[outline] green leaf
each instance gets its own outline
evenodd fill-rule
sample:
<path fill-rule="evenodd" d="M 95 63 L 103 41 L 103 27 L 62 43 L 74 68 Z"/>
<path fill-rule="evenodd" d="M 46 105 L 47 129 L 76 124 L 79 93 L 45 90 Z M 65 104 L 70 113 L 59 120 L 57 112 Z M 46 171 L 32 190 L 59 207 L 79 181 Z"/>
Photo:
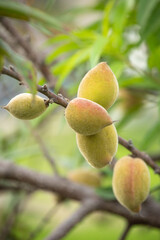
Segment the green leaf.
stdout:
<path fill-rule="evenodd" d="M 58 80 L 56 85 L 55 90 L 58 91 L 66 77 L 68 76 L 71 71 L 75 69 L 75 67 L 85 61 L 89 56 L 90 49 L 88 48 L 86 49 L 82 49 L 78 51 L 68 59 L 64 61 L 64 62 L 57 65 L 53 68 L 53 73 L 60 76 Z"/>
<path fill-rule="evenodd" d="M 159 4 L 157 4 L 152 12 L 152 13 L 146 24 L 142 29 L 141 27 L 141 33 L 140 31 L 142 38 L 142 40 L 146 38 L 155 32 L 160 29 L 160 23 L 159 19 L 160 13 L 160 2 L 157 3 Z"/>
<path fill-rule="evenodd" d="M 102 32 L 103 36 L 107 36 L 108 32 L 109 32 L 110 24 L 109 19 L 109 15 L 113 6 L 114 2 L 113 0 L 109 1 L 108 1 L 104 10 L 103 15 L 102 28 Z"/>
<path fill-rule="evenodd" d="M 108 40 L 107 41 L 107 37 L 101 36 L 99 36 L 92 46 L 90 52 L 90 60 L 91 68 L 95 66 L 97 64 L 106 45 Z"/>
<path fill-rule="evenodd" d="M 96 189 L 96 193 L 101 197 L 107 200 L 114 200 L 115 198 L 112 188 L 113 187 L 108 187 L 104 188 L 100 188 Z"/>
<path fill-rule="evenodd" d="M 160 46 L 156 48 L 151 52 L 151 53 L 148 59 L 148 63 L 150 68 L 155 68 L 155 67 L 160 70 L 160 63 L 159 65 L 160 61 Z"/>
<path fill-rule="evenodd" d="M 46 59 L 46 63 L 50 63 L 49 64 L 51 63 L 58 57 L 62 54 L 68 52 L 72 51 L 78 48 L 77 44 L 73 42 L 69 42 L 69 43 L 64 44 L 60 46 L 55 49 L 54 50 L 54 51 L 49 54 Z"/>
<path fill-rule="evenodd" d="M 142 29 L 146 29 L 145 28 L 147 25 L 149 19 L 152 13 L 152 12 L 156 5 L 159 1 L 160 0 L 140 0 L 139 2 L 137 14 L 137 19 Z"/>
<path fill-rule="evenodd" d="M 142 150 L 143 149 L 147 149 L 150 144 L 153 143 L 156 138 L 159 137 L 160 127 L 160 123 L 159 121 L 150 129 L 149 130 L 144 137 L 144 139 L 141 145 Z"/>
<path fill-rule="evenodd" d="M 62 27 L 60 22 L 55 18 L 35 8 L 27 6 L 27 5 L 7 0 L 3 1 L 4 0 L 0 0 L 0 16 L 4 16 L 11 17 L 13 18 L 27 20 L 25 21 L 35 20 L 44 24 L 48 26 L 54 27 L 58 29 L 61 29 Z"/>
<path fill-rule="evenodd" d="M 58 43 L 62 41 L 65 41 L 70 39 L 69 36 L 70 35 L 61 34 L 59 35 L 58 35 L 54 37 L 47 39 L 47 40 L 44 44 L 44 46 L 48 46 L 52 45 L 56 43 Z"/>

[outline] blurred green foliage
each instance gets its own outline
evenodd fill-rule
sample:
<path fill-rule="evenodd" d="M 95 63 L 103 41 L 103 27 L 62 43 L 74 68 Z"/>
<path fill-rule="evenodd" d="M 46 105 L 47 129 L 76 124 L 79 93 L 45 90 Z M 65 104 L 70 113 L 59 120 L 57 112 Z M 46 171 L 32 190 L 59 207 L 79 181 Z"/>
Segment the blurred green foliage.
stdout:
<path fill-rule="evenodd" d="M 67 1 L 54 1 L 50 0 L 44 1 L 26 1 L 25 5 L 18 1 L 0 0 L 0 16 L 7 16 L 18 20 L 13 22 L 18 29 L 19 26 L 21 34 L 26 36 L 22 29 L 27 21 L 34 34 L 28 31 L 32 39 L 33 46 L 37 48 L 36 35 L 44 40 L 37 50 L 45 53 L 45 62 L 51 70 L 53 75 L 57 79 L 54 91 L 58 92 L 62 87 L 71 99 L 76 96 L 78 86 L 85 73 L 101 61 L 107 62 L 117 77 L 120 88 L 119 98 L 109 111 L 113 119 L 118 120 L 116 125 L 119 135 L 127 139 L 132 139 L 135 146 L 141 150 L 153 155 L 160 153 L 160 66 L 160 0 L 100 0 L 94 1 L 89 5 L 87 1 L 81 6 L 72 5 Z M 48 150 L 55 159 L 62 175 L 66 176 L 71 169 L 81 167 L 90 168 L 80 154 L 76 145 L 75 134 L 67 125 L 64 118 L 64 110 L 54 104 L 47 109 L 45 114 L 30 122 L 33 128 L 37 130 L 47 145 Z M 38 145 L 25 123 L 12 117 L 7 113 L 0 115 L 0 149 L 1 157 L 39 171 L 52 174 L 52 170 L 42 154 Z M 123 219 L 109 215 L 106 216 L 102 215 L 90 217 L 64 239 L 68 240 L 75 239 L 83 239 L 103 240 L 104 238 L 117 239 L 124 226 Z M 46 197 L 44 193 L 32 195 L 27 208 L 18 218 L 11 232 L 11 239 L 24 239 L 23 236 L 35 228 L 39 220 L 53 203 L 52 196 Z M 10 47 L 6 42 L 0 39 L 0 69 L 5 64 L 13 64 L 16 68 L 25 78 L 30 87 L 30 91 L 35 92 L 35 83 L 44 84 L 45 80 L 36 70 L 35 66 L 15 49 Z M 1 105 L 13 96 L 22 91 L 27 91 L 17 85 L 17 82 L 3 75 L 1 79 L 2 87 Z M 160 236 L 159 230 L 134 227 L 127 239 L 141 238 L 158 240 Z M 112 170 L 106 168 L 102 170 L 104 176 L 102 186 L 97 192 L 106 199 L 112 199 L 113 195 L 111 188 Z M 61 214 L 54 216 L 51 222 L 35 239 L 43 239 L 61 219 L 67 216 L 75 208 L 69 203 L 70 208 L 63 206 Z M 5 220 L 5 215 L 9 214 L 11 210 L 10 206 L 15 194 L 1 194 L 1 222 Z M 160 178 L 150 168 L 151 178 L 151 190 L 160 185 Z M 116 157 L 119 158 L 130 153 L 120 145 Z M 151 194 L 160 202 L 160 191 L 158 190 Z M 33 207 L 38 203 L 37 210 Z"/>

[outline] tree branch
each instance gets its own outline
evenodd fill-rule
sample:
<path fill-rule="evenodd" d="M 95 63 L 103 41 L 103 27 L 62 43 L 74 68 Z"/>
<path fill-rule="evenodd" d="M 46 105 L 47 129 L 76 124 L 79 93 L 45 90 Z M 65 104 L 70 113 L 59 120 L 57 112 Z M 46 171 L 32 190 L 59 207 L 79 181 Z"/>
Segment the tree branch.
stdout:
<path fill-rule="evenodd" d="M 155 172 L 155 173 L 160 174 L 160 167 L 152 160 L 150 156 L 145 153 L 140 151 L 136 148 L 134 147 L 132 142 L 131 141 L 127 141 L 121 137 L 119 135 L 119 144 L 120 144 L 130 151 L 135 157 L 138 157 L 144 160 Z"/>
<path fill-rule="evenodd" d="M 37 91 L 48 97 L 51 101 L 52 102 L 62 106 L 65 107 L 69 104 L 68 103 L 69 100 L 65 98 L 61 95 L 57 95 L 49 90 L 46 85 L 43 86 L 37 85 Z M 21 85 L 25 85 L 26 87 L 26 84 L 22 76 L 14 69 L 12 68 L 14 67 L 6 68 L 8 67 L 3 67 L 1 71 L 1 74 L 4 74 L 9 76 L 19 81 Z"/>
<path fill-rule="evenodd" d="M 102 198 L 96 194 L 94 189 L 77 183 L 72 182 L 65 178 L 58 176 L 50 176 L 39 173 L 16 165 L 10 162 L 4 161 L 0 161 L 0 179 L 10 179 L 19 182 L 28 184 L 35 188 L 40 189 L 47 191 L 55 192 L 63 197 L 80 201 L 84 201 L 88 200 L 92 202 L 93 201 L 97 201 L 96 210 L 102 211 L 106 211 L 123 217 L 133 224 L 141 224 L 148 225 L 160 228 L 160 220 L 159 216 L 160 208 L 160 204 L 156 203 L 156 202 L 149 198 L 142 206 L 142 210 L 141 215 L 137 214 L 133 215 L 127 210 L 114 200 L 115 201 L 107 201 Z"/>
<path fill-rule="evenodd" d="M 57 240 L 61 239 L 80 222 L 87 216 L 97 208 L 97 202 L 93 200 L 87 200 L 81 204 L 79 209 L 72 214 L 69 218 L 60 225 L 58 226 L 56 230 L 51 233 L 52 234 L 45 239 L 46 240 Z"/>
<path fill-rule="evenodd" d="M 120 240 L 125 240 L 132 226 L 133 225 L 128 222 L 122 234 L 119 239 Z"/>

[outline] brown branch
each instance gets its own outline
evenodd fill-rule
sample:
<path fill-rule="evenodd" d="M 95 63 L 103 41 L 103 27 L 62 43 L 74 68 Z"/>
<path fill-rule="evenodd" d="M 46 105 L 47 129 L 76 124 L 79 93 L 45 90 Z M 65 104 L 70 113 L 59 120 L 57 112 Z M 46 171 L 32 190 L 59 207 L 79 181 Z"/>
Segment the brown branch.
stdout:
<path fill-rule="evenodd" d="M 25 183 L 42 190 L 47 191 L 55 192 L 63 197 L 80 201 L 96 201 L 95 210 L 106 211 L 123 217 L 133 224 L 141 224 L 148 225 L 160 228 L 160 220 L 159 216 L 160 208 L 160 204 L 156 203 L 156 202 L 149 198 L 142 206 L 141 215 L 137 214 L 134 215 L 132 214 L 118 203 L 119 202 L 107 200 L 107 201 L 102 198 L 95 193 L 94 189 L 90 188 L 86 186 L 71 182 L 67 179 L 63 178 L 59 176 L 50 176 L 39 173 L 16 165 L 10 162 L 4 161 L 0 161 L 0 179 L 7 179 L 14 180 L 18 182 Z"/>
<path fill-rule="evenodd" d="M 53 79 L 52 75 L 47 66 L 45 63 L 44 58 L 43 59 L 42 55 L 38 54 L 37 53 L 32 47 L 29 43 L 29 42 L 24 40 L 22 36 L 21 36 L 17 30 L 13 25 L 11 21 L 4 17 L 3 16 L 0 20 L 0 21 L 3 26 L 8 32 L 16 42 L 24 51 L 27 57 L 34 63 L 45 78 L 49 83 L 49 84 L 54 86 L 55 84 L 55 79 Z"/>
<path fill-rule="evenodd" d="M 51 102 L 55 103 L 64 107 L 66 107 L 68 104 L 68 100 L 61 95 L 57 95 L 49 90 L 46 85 L 43 86 L 37 85 L 37 91 L 43 94 L 49 98 Z M 22 84 L 26 86 L 26 84 L 22 76 L 12 67 L 11 68 L 3 67 L 1 71 L 1 74 L 4 74 L 9 76 L 17 80 Z"/>
<path fill-rule="evenodd" d="M 136 148 L 134 147 L 132 142 L 130 141 L 128 141 L 119 136 L 119 144 L 120 144 L 130 151 L 135 157 L 138 157 L 144 160 L 155 172 L 155 173 L 160 174 L 160 167 L 154 162 L 150 156 L 145 153 L 140 151 Z"/>
<path fill-rule="evenodd" d="M 76 211 L 65 221 L 62 224 L 57 227 L 57 229 L 53 231 L 50 236 L 49 236 L 44 240 L 57 240 L 61 239 L 71 230 L 80 222 L 87 216 L 97 208 L 97 202 L 93 200 L 87 200 L 81 204 L 77 211 Z"/>
<path fill-rule="evenodd" d="M 31 133 L 35 139 L 39 146 L 41 151 L 43 154 L 45 158 L 48 162 L 52 168 L 54 173 L 57 174 L 58 174 L 58 171 L 55 160 L 51 155 L 48 150 L 46 145 L 39 134 L 38 133 L 31 125 L 29 122 L 25 122 L 25 123 L 30 130 Z"/>
<path fill-rule="evenodd" d="M 120 240 L 125 240 L 132 226 L 132 224 L 128 223 L 127 224 L 122 234 L 119 239 Z"/>

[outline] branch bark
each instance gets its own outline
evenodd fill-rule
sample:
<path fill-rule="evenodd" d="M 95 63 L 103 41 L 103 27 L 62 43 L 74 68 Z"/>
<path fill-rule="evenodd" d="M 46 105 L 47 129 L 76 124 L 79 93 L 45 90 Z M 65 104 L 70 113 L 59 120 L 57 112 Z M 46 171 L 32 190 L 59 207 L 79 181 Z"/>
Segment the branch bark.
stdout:
<path fill-rule="evenodd" d="M 14 180 L 18 182 L 29 184 L 29 185 L 38 189 L 41 189 L 45 191 L 55 192 L 63 197 L 80 201 L 97 201 L 96 205 L 95 210 L 106 211 L 123 217 L 127 219 L 130 223 L 135 224 L 141 224 L 148 225 L 160 228 L 160 220 L 159 216 L 160 208 L 160 204 L 156 203 L 156 202 L 149 198 L 142 206 L 142 210 L 141 214 L 137 214 L 133 215 L 116 201 L 115 200 L 107 201 L 102 198 L 96 194 L 94 189 L 89 187 L 85 186 L 72 182 L 65 178 L 58 176 L 50 176 L 39 173 L 16 165 L 10 162 L 4 161 L 0 161 L 0 179 L 10 179 Z"/>
<path fill-rule="evenodd" d="M 150 156 L 145 153 L 140 151 L 136 148 L 134 147 L 132 142 L 131 141 L 127 141 L 121 137 L 119 135 L 119 144 L 120 144 L 130 151 L 135 157 L 138 157 L 144 160 L 155 172 L 155 173 L 160 174 L 160 167 L 152 160 Z"/>
<path fill-rule="evenodd" d="M 69 100 L 65 98 L 61 95 L 57 95 L 49 90 L 46 85 L 43 86 L 37 85 L 37 91 L 48 97 L 51 101 L 51 102 L 55 103 L 64 107 L 67 107 L 68 103 Z M 26 85 L 24 80 L 23 78 L 15 69 L 11 68 L 3 67 L 1 71 L 1 74 L 4 74 L 9 76 L 19 81 L 20 84 Z"/>
<path fill-rule="evenodd" d="M 80 222 L 87 216 L 97 208 L 97 202 L 93 200 L 86 200 L 85 202 L 81 204 L 79 209 L 72 214 L 69 218 L 60 225 L 57 228 L 53 233 L 44 240 L 57 240 L 61 239 L 71 230 Z"/>
<path fill-rule="evenodd" d="M 125 240 L 132 226 L 132 224 L 128 223 L 127 224 L 122 234 L 119 239 L 120 240 Z"/>

